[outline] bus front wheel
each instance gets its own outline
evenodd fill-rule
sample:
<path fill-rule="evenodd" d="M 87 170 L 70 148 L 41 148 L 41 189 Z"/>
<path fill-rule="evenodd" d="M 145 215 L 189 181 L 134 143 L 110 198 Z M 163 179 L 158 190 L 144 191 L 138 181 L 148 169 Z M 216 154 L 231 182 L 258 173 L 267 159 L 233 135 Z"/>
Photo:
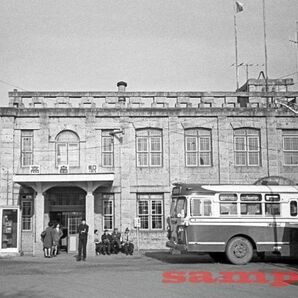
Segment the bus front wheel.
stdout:
<path fill-rule="evenodd" d="M 226 255 L 229 261 L 234 264 L 239 265 L 247 264 L 252 259 L 253 253 L 253 248 L 251 242 L 247 239 L 243 237 L 235 237 L 230 240 L 227 245 L 226 250 Z"/>

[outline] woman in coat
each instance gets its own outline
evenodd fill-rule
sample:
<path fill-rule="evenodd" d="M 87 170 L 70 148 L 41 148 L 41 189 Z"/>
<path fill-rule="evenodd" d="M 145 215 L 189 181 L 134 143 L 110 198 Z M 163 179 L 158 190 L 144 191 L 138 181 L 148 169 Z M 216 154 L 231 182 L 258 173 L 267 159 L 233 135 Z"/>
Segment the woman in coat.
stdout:
<path fill-rule="evenodd" d="M 49 221 L 48 226 L 45 231 L 42 232 L 41 237 L 43 244 L 44 251 L 44 255 L 46 258 L 50 258 L 51 256 L 51 251 L 53 243 L 53 227 L 52 229 L 53 224 L 50 222 Z"/>
<path fill-rule="evenodd" d="M 55 227 L 52 231 L 53 237 L 53 242 L 52 253 L 54 257 L 57 256 L 58 252 L 60 238 L 62 237 L 63 233 L 60 227 L 60 225 L 58 222 Z"/>

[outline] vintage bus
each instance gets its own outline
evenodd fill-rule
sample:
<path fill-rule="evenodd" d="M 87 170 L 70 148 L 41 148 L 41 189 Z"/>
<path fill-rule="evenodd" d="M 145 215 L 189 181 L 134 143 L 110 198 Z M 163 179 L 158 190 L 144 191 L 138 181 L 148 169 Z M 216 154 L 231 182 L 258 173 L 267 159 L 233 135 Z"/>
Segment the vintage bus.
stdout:
<path fill-rule="evenodd" d="M 166 246 L 186 253 L 191 252 L 209 253 L 212 258 L 219 261 L 226 257 L 232 264 L 246 264 L 252 259 L 254 251 L 261 256 L 265 256 L 266 251 L 286 256 L 298 256 L 298 216 L 297 212 L 298 198 L 298 186 L 256 185 L 210 185 L 188 184 L 175 184 L 172 190 L 172 199 L 170 215 L 168 219 L 168 239 Z"/>

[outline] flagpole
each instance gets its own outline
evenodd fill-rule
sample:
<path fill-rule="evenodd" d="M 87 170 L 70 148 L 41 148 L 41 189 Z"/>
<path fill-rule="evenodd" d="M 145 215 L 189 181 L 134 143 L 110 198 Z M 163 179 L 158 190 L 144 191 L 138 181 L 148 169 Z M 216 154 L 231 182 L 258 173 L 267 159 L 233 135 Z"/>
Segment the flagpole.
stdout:
<path fill-rule="evenodd" d="M 266 26 L 266 22 L 265 5 L 265 0 L 263 0 L 263 20 L 264 38 L 264 45 L 265 63 L 265 80 L 266 92 L 268 92 L 268 64 L 267 49 Z"/>
<path fill-rule="evenodd" d="M 237 36 L 237 30 L 236 13 L 236 4 L 234 0 L 233 0 L 234 14 L 234 26 L 235 44 L 235 65 L 236 83 L 236 90 L 240 89 L 239 88 L 239 79 L 238 62 L 238 53 Z"/>

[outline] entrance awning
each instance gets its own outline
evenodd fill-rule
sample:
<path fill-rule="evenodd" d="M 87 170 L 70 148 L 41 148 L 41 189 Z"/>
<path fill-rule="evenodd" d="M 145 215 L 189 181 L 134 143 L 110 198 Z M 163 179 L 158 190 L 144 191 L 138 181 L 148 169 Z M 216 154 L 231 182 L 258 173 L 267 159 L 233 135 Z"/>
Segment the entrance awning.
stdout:
<path fill-rule="evenodd" d="M 52 187 L 59 186 L 77 186 L 82 188 L 86 190 L 90 188 L 94 191 L 97 187 L 110 185 L 114 180 L 114 173 L 91 173 L 89 174 L 15 174 L 13 177 L 13 182 L 18 183 L 21 185 L 31 187 L 36 190 L 39 188 L 44 191 Z"/>
<path fill-rule="evenodd" d="M 36 182 L 104 182 L 102 181 L 112 182 L 114 179 L 114 174 L 112 173 L 97 173 L 95 174 L 34 174 L 17 174 L 13 176 L 13 181 L 17 183 Z"/>

